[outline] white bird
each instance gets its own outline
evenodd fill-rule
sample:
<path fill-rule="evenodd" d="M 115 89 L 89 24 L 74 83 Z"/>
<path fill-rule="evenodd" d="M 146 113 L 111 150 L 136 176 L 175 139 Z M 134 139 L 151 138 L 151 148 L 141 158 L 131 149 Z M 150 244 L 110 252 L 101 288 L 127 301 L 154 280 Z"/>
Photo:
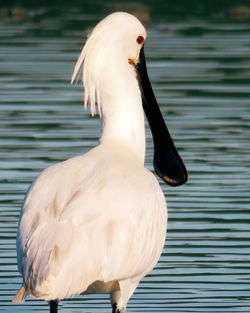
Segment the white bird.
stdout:
<path fill-rule="evenodd" d="M 85 107 L 89 101 L 92 114 L 95 114 L 95 102 L 103 118 L 103 127 L 100 144 L 85 154 L 54 165 L 44 170 L 28 189 L 20 215 L 17 239 L 17 250 L 18 268 L 23 277 L 23 284 L 13 301 L 22 303 L 27 295 L 50 302 L 50 312 L 57 312 L 58 301 L 74 295 L 93 293 L 106 293 L 110 294 L 113 313 L 126 309 L 127 303 L 141 279 L 151 271 L 156 264 L 161 254 L 165 239 L 167 220 L 167 210 L 165 200 L 159 184 L 154 175 L 144 167 L 145 149 L 145 129 L 143 107 L 149 121 L 153 136 L 155 149 L 154 164 L 157 174 L 170 185 L 179 185 L 186 182 L 188 176 L 184 165 L 174 146 L 159 109 L 147 75 L 143 47 L 146 36 L 146 32 L 142 24 L 132 15 L 117 11 L 101 21 L 94 29 L 88 39 L 80 55 L 73 74 L 72 82 L 82 68 L 85 91 Z"/>

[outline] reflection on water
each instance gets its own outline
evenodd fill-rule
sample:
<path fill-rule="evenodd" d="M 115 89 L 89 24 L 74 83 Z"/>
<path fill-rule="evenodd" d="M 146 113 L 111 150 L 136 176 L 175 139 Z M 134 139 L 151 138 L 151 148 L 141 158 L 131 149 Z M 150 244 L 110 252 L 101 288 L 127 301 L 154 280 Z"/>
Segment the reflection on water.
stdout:
<path fill-rule="evenodd" d="M 250 24 L 232 24 L 201 23 L 189 21 L 155 25 L 149 31 L 146 49 L 149 73 L 167 123 L 190 172 L 190 182 L 183 187 L 173 188 L 162 185 L 169 206 L 169 224 L 168 235 L 164 252 L 156 269 L 143 280 L 128 305 L 128 312 L 248 312 L 250 303 L 249 261 L 250 257 L 250 215 L 249 211 L 250 189 L 250 87 Z M 38 25 L 30 20 L 19 25 L 0 20 L 0 78 L 1 92 L 0 165 L 1 169 L 0 240 L 1 255 L 0 282 L 0 310 L 9 312 L 48 311 L 47 304 L 41 301 L 28 300 L 24 305 L 11 305 L 11 300 L 21 282 L 21 278 L 17 271 L 15 255 L 15 240 L 18 216 L 24 194 L 28 186 L 41 170 L 52 164 L 85 152 L 97 143 L 100 132 L 98 119 L 90 117 L 89 112 L 83 110 L 81 85 L 69 85 L 74 65 L 89 28 L 56 31 L 59 21 L 54 27 L 51 19 Z M 95 295 L 74 298 L 61 303 L 60 312 L 110 312 L 108 297 Z M 152 169 L 152 143 L 150 132 L 147 130 L 147 167 Z M 73 15 L 70 20 L 85 20 L 87 26 L 90 17 Z"/>

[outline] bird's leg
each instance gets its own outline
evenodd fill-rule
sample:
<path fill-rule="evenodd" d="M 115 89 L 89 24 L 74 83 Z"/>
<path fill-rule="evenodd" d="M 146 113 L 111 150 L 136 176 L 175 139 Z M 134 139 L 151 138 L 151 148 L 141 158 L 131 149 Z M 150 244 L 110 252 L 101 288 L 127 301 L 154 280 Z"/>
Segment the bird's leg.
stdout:
<path fill-rule="evenodd" d="M 58 312 L 57 307 L 58 309 L 58 301 L 56 300 L 52 300 L 49 302 L 50 306 L 50 313 L 57 313 Z"/>
<path fill-rule="evenodd" d="M 112 308 L 112 313 L 121 313 L 121 309 L 120 311 L 117 307 L 117 304 L 115 303 L 113 303 Z"/>

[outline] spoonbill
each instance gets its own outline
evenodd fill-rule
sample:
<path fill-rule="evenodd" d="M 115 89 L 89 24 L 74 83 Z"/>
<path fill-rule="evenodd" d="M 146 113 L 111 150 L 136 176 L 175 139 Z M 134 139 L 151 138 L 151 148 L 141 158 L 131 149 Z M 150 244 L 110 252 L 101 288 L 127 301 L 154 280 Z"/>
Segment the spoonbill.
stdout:
<path fill-rule="evenodd" d="M 50 302 L 50 313 L 57 312 L 59 301 L 72 295 L 103 293 L 110 294 L 112 312 L 117 313 L 126 310 L 127 303 L 141 279 L 151 271 L 156 264 L 161 254 L 165 240 L 167 221 L 167 209 L 164 196 L 156 177 L 144 167 L 145 149 L 145 137 L 144 110 L 150 125 L 154 142 L 154 167 L 157 174 L 167 183 L 174 186 L 184 184 L 188 177 L 187 170 L 173 143 L 160 111 L 147 74 L 144 53 L 145 29 L 138 19 L 128 13 L 117 12 L 108 16 L 98 23 L 87 40 L 76 64 L 72 78 L 72 83 L 82 70 L 85 93 L 85 106 L 89 103 L 92 114 L 96 113 L 96 104 L 103 119 L 100 143 L 85 154 L 54 165 L 44 170 L 28 189 L 20 215 L 17 239 L 17 252 L 18 268 L 23 278 L 23 284 L 12 301 L 23 302 L 27 295 Z"/>

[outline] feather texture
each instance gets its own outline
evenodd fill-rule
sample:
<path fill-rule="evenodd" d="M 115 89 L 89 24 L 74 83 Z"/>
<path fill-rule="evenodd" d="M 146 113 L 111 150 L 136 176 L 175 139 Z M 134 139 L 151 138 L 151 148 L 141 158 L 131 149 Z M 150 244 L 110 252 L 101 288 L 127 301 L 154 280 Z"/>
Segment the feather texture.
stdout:
<path fill-rule="evenodd" d="M 24 282 L 32 296 L 48 300 L 60 299 L 85 292 L 91 284 L 97 281 L 107 282 L 114 281 L 125 281 L 129 279 L 135 279 L 138 285 L 138 277 L 142 277 L 153 268 L 159 257 L 164 243 L 166 222 L 166 207 L 164 198 L 155 177 L 132 157 L 123 146 L 113 148 L 100 145 L 83 156 L 74 158 L 46 169 L 33 184 L 26 198 L 22 213 L 18 236 L 18 258 L 19 269 L 24 275 Z M 96 153 L 101 156 L 97 162 L 93 157 Z"/>

